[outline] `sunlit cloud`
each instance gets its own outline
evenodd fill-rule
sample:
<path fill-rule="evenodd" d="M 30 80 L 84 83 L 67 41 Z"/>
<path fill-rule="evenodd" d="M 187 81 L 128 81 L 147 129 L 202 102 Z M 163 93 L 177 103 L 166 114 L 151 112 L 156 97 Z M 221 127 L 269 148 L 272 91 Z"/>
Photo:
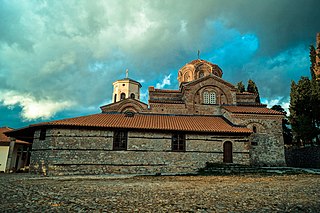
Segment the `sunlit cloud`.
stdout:
<path fill-rule="evenodd" d="M 0 102 L 2 102 L 2 105 L 9 107 L 7 108 L 11 108 L 16 105 L 20 106 L 22 109 L 21 116 L 23 120 L 28 121 L 38 119 L 48 119 L 54 116 L 57 112 L 62 110 L 67 109 L 74 105 L 73 103 L 65 101 L 61 102 L 53 102 L 50 100 L 37 100 L 29 94 L 19 94 L 15 92 L 11 91 L 6 91 L 8 92 L 1 92 L 0 95 L 1 95 Z"/>
<path fill-rule="evenodd" d="M 166 76 L 165 76 L 161 83 L 157 83 L 156 86 L 156 88 L 161 89 L 163 89 L 165 86 L 170 85 L 171 85 L 171 80 L 170 82 L 171 74 L 170 74 Z"/>

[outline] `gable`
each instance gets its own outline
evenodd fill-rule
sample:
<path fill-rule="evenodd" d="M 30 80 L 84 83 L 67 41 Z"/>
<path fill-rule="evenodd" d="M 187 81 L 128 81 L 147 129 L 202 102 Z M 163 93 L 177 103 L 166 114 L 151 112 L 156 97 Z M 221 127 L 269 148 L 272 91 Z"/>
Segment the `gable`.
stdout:
<path fill-rule="evenodd" d="M 217 100 L 216 104 L 235 104 L 236 102 L 236 95 L 237 89 L 233 85 L 226 81 L 225 81 L 218 77 L 213 75 L 210 75 L 182 85 L 181 90 L 184 97 L 184 100 L 186 100 L 186 104 L 202 104 L 204 103 L 203 98 L 205 92 L 211 92 L 215 94 Z"/>
<path fill-rule="evenodd" d="M 129 111 L 137 113 L 148 108 L 148 105 L 142 102 L 135 99 L 128 98 L 128 99 L 121 100 L 121 101 L 106 105 L 100 107 L 100 108 L 102 111 L 103 112 L 125 112 Z"/>
<path fill-rule="evenodd" d="M 209 78 L 210 79 L 214 80 L 211 82 L 215 82 L 220 85 L 224 85 L 230 89 L 233 90 L 237 91 L 236 87 L 232 84 L 214 75 L 209 75 L 204 77 L 203 77 L 187 83 L 181 85 L 182 89 L 186 87 L 192 86 L 204 82 L 202 83 L 208 82 Z"/>

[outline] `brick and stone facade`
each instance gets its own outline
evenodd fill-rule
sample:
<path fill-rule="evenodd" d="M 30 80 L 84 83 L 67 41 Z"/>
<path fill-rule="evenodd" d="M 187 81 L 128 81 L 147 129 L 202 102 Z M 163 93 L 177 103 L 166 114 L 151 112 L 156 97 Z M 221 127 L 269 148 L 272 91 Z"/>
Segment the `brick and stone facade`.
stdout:
<path fill-rule="evenodd" d="M 29 138 L 33 137 L 33 143 L 30 168 L 32 172 L 56 175 L 69 174 L 82 174 L 131 173 L 137 174 L 154 173 L 185 173 L 194 172 L 205 166 L 206 162 L 215 163 L 228 163 L 259 166 L 285 166 L 284 147 L 281 122 L 284 114 L 267 108 L 266 106 L 255 102 L 256 94 L 246 92 L 242 93 L 238 92 L 235 86 L 221 78 L 223 73 L 218 66 L 206 61 L 198 59 L 187 64 L 178 71 L 179 90 L 166 90 L 149 87 L 149 104 L 138 101 L 140 84 L 134 80 L 129 81 L 137 87 L 135 91 L 135 98 L 129 97 L 101 107 L 102 113 L 93 115 L 56 121 L 33 125 L 11 133 L 11 137 Z M 125 87 L 124 82 L 118 80 L 115 85 Z"/>
<path fill-rule="evenodd" d="M 233 145 L 233 163 L 250 165 L 250 146 L 249 137 L 244 135 L 217 135 L 186 133 L 186 150 L 183 152 L 178 152 L 172 151 L 172 132 L 154 132 L 128 131 L 128 141 L 127 150 L 121 151 L 113 151 L 113 131 L 109 130 L 68 129 L 46 129 L 46 140 L 39 140 L 40 134 L 40 130 L 35 131 L 35 136 L 33 144 L 33 149 L 30 167 L 31 172 L 38 173 L 43 173 L 49 175 L 84 174 L 127 173 L 135 174 L 158 173 L 184 173 L 195 172 L 200 168 L 204 167 L 206 162 L 214 162 L 218 163 L 223 161 L 223 145 L 226 141 L 230 141 Z"/>

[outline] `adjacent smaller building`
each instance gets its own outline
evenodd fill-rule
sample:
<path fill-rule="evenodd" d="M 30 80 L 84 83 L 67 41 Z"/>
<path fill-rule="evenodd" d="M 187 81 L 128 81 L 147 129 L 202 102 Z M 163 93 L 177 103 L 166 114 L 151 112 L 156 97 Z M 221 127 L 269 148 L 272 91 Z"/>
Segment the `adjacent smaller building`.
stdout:
<path fill-rule="evenodd" d="M 17 140 L 11 141 L 10 138 L 5 135 L 4 132 L 12 131 L 14 129 L 7 127 L 1 127 L 0 130 L 0 172 L 11 171 L 17 171 L 29 165 L 30 157 L 29 152 L 31 147 L 31 143 L 19 140 Z"/>

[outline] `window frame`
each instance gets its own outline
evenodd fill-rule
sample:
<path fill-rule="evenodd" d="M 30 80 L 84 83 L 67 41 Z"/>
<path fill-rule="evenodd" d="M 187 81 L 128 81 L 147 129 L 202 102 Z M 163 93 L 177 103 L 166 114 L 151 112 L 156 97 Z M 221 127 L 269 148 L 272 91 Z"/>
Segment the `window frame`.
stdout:
<path fill-rule="evenodd" d="M 186 150 L 186 134 L 182 133 L 173 133 L 172 135 L 171 146 L 171 150 L 175 152 L 185 152 Z"/>
<path fill-rule="evenodd" d="M 205 104 L 209 104 L 209 92 L 208 91 L 204 91 L 203 94 L 203 103 Z"/>
<path fill-rule="evenodd" d="M 127 150 L 128 142 L 128 131 L 121 130 L 117 130 L 113 132 L 113 150 L 116 151 L 123 151 Z"/>
<path fill-rule="evenodd" d="M 209 91 L 205 90 L 202 95 L 203 100 L 203 104 L 206 104 L 213 105 L 217 103 L 217 99 L 216 94 L 214 91 Z"/>

